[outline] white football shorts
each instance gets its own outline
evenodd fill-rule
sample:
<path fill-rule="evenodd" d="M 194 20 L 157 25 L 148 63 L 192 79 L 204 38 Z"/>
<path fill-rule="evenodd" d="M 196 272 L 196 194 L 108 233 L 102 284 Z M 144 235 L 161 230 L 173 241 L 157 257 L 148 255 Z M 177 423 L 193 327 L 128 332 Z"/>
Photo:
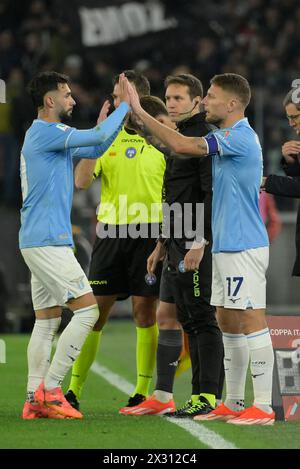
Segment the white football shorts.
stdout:
<path fill-rule="evenodd" d="M 240 309 L 244 310 L 249 308 L 256 309 L 264 309 L 266 306 L 266 273 L 269 261 L 269 247 L 263 247 L 237 252 L 224 252 L 212 254 L 212 286 L 211 305 L 232 309 Z"/>
<path fill-rule="evenodd" d="M 85 274 L 77 260 L 71 247 L 65 246 L 47 246 L 45 247 L 37 247 L 22 249 L 21 252 L 26 264 L 30 270 L 32 275 L 31 279 L 32 299 L 34 310 L 42 309 L 55 306 L 64 306 L 69 300 L 77 298 L 93 291 Z"/>

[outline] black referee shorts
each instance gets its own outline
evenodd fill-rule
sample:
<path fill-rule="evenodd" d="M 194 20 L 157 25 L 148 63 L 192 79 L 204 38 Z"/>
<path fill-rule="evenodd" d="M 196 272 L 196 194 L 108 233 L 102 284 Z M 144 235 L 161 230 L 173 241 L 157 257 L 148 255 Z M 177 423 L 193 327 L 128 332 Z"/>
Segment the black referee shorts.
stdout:
<path fill-rule="evenodd" d="M 164 302 L 174 304 L 175 302 L 174 293 L 173 291 L 174 287 L 172 279 L 169 274 L 168 269 L 168 263 L 166 259 L 163 264 L 161 277 L 159 293 L 159 299 Z"/>
<path fill-rule="evenodd" d="M 97 237 L 93 249 L 89 274 L 89 279 L 94 295 L 99 296 L 117 295 L 120 300 L 132 295 L 148 297 L 153 296 L 158 296 L 162 265 L 160 264 L 157 268 L 156 274 L 157 280 L 155 284 L 151 286 L 147 285 L 145 281 L 145 276 L 147 272 L 147 259 L 155 248 L 156 244 L 156 238 L 139 238 L 133 239 L 129 237 L 123 238 L 118 237 L 114 238 L 106 237 L 102 239 Z M 150 234 L 150 224 L 149 227 L 149 236 Z"/>
<path fill-rule="evenodd" d="M 160 298 L 163 302 L 172 297 L 177 307 L 177 317 L 185 332 L 189 334 L 197 334 L 202 331 L 208 326 L 217 326 L 214 306 L 210 305 L 212 274 L 212 257 L 209 246 L 205 248 L 204 255 L 199 267 L 197 271 L 182 273 L 178 270 L 179 262 L 184 259 L 185 253 L 180 250 L 171 239 L 168 244 L 167 253 L 167 259 L 164 266 L 161 283 L 163 289 L 160 293 Z"/>

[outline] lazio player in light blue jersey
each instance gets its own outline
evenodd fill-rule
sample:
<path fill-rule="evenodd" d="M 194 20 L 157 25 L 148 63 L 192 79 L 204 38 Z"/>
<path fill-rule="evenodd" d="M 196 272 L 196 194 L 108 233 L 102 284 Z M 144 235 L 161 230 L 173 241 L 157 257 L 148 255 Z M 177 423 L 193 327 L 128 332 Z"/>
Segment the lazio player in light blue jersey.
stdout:
<path fill-rule="evenodd" d="M 21 178 L 23 201 L 19 242 L 22 255 L 31 272 L 32 298 L 36 319 L 28 347 L 28 372 L 27 397 L 23 411 L 23 419 L 48 418 L 60 419 L 69 418 L 82 419 L 82 414 L 71 407 L 64 397 L 61 387 L 62 381 L 78 355 L 88 334 L 92 329 L 99 316 L 97 303 L 85 274 L 74 256 L 70 217 L 73 191 L 73 157 L 98 158 L 111 144 L 120 130 L 124 119 L 129 109 L 126 81 L 120 86 L 122 104 L 104 122 L 89 130 L 80 130 L 64 125 L 61 121 L 71 116 L 75 102 L 72 97 L 67 76 L 53 72 L 43 72 L 30 82 L 29 91 L 38 111 L 38 116 L 26 133 L 21 155 Z M 60 324 L 62 308 L 66 304 L 74 313 L 73 318 L 58 340 L 56 351 L 51 364 L 50 360 L 53 340 Z"/>
<path fill-rule="evenodd" d="M 213 211 L 212 220 L 213 242 L 213 272 L 211 304 L 216 306 L 218 322 L 223 334 L 225 357 L 224 361 L 227 393 L 225 402 L 219 406 L 209 414 L 196 416 L 194 420 L 224 420 L 233 424 L 248 425 L 256 424 L 269 425 L 274 424 L 275 414 L 271 407 L 272 381 L 274 358 L 271 340 L 265 317 L 266 297 L 266 282 L 265 275 L 268 265 L 268 239 L 266 230 L 260 215 L 258 203 L 259 190 L 262 176 L 262 155 L 259 139 L 245 117 L 244 112 L 250 101 L 251 93 L 248 81 L 239 75 L 229 73 L 215 76 L 211 81 L 211 85 L 203 102 L 206 112 L 206 121 L 217 125 L 219 129 L 202 138 L 196 137 L 185 137 L 158 123 L 142 109 L 135 91 L 129 86 L 132 108 L 144 125 L 143 132 L 150 133 L 174 151 L 174 156 L 190 155 L 199 156 L 212 155 L 213 169 Z M 249 409 L 244 409 L 245 380 L 249 361 L 249 356 L 254 392 L 254 403 Z"/>

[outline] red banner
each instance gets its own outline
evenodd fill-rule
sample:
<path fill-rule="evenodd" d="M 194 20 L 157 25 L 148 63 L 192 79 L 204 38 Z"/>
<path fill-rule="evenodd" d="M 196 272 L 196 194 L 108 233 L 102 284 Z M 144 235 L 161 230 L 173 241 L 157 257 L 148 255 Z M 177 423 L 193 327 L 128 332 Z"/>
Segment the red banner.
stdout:
<path fill-rule="evenodd" d="M 273 345 L 275 357 L 275 362 L 273 394 L 273 401 L 277 403 L 277 412 L 279 408 L 281 417 L 287 420 L 300 420 L 300 317 L 292 316 L 267 316 L 267 320 Z"/>
<path fill-rule="evenodd" d="M 274 349 L 282 349 L 295 348 L 300 347 L 300 317 L 294 316 L 267 316 L 267 321 L 271 336 Z"/>

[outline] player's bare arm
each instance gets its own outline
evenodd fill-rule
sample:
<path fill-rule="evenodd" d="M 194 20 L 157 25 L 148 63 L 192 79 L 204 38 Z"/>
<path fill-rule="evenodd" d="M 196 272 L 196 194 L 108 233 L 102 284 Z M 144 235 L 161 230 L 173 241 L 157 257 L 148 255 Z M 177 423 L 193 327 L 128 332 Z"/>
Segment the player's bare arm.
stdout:
<path fill-rule="evenodd" d="M 105 100 L 105 101 L 102 106 L 97 119 L 97 124 L 99 124 L 105 120 L 108 116 L 108 112 L 111 106 L 109 100 Z"/>
<path fill-rule="evenodd" d="M 153 136 L 157 138 L 175 154 L 184 155 L 189 157 L 194 156 L 198 157 L 208 155 L 208 148 L 206 142 L 203 138 L 186 137 L 160 123 L 143 110 L 140 104 L 138 95 L 135 90 L 128 81 L 128 92 L 130 96 L 130 104 L 133 111 L 144 124 L 144 125 Z M 122 79 L 126 81 L 126 78 Z M 145 131 L 144 127 L 142 130 Z"/>
<path fill-rule="evenodd" d="M 129 92 L 131 88 L 134 88 L 132 86 L 125 76 L 124 72 L 120 74 L 119 83 L 120 91 L 119 95 L 121 103 L 123 101 L 124 101 L 128 103 L 130 105 L 131 96 Z"/>
<path fill-rule="evenodd" d="M 132 114 L 131 120 L 134 124 L 134 130 L 141 136 L 146 139 L 146 141 L 166 156 L 168 157 L 172 157 L 183 158 L 186 156 L 191 156 L 189 155 L 183 155 L 175 152 L 161 142 L 157 137 L 153 136 L 142 120 L 140 120 L 136 114 Z"/>
<path fill-rule="evenodd" d="M 92 184 L 93 178 L 94 169 L 96 164 L 97 159 L 82 159 L 77 165 L 75 169 L 75 187 L 78 189 L 87 189 Z"/>
<path fill-rule="evenodd" d="M 89 188 L 92 183 L 94 170 L 96 163 L 96 159 L 82 159 L 77 165 L 75 169 L 75 187 L 78 189 L 85 189 Z M 97 125 L 101 124 L 108 116 L 108 112 L 110 108 L 110 103 L 108 99 L 103 104 L 100 110 L 97 120 Z"/>
<path fill-rule="evenodd" d="M 194 156 L 196 157 L 208 155 L 208 148 L 205 140 L 200 137 L 185 137 L 166 126 L 160 123 L 143 110 L 138 116 L 143 123 L 139 125 L 139 127 L 146 139 L 155 147 L 168 156 L 177 157 L 189 157 Z"/>

